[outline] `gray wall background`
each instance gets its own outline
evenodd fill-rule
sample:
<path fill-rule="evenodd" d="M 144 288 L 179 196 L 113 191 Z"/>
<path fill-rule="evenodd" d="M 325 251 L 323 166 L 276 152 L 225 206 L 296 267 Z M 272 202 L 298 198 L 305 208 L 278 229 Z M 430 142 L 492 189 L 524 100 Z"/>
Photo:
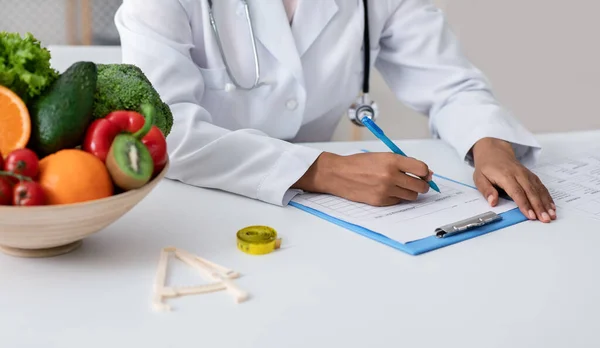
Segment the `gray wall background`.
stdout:
<path fill-rule="evenodd" d="M 0 0 L 0 31 L 5 30 L 23 33 L 30 31 L 45 44 L 56 45 L 69 44 L 67 30 L 68 13 L 67 8 L 71 3 L 75 4 L 75 11 L 79 11 L 81 0 Z M 118 33 L 114 25 L 114 13 L 123 0 L 88 0 L 92 10 L 92 25 L 94 33 L 94 44 L 119 44 Z M 77 27 L 78 34 L 82 27 Z"/>
<path fill-rule="evenodd" d="M 437 0 L 438 4 L 445 12 L 452 28 L 461 40 L 465 52 L 472 61 L 487 74 L 500 101 L 508 108 L 530 129 L 536 132 L 574 131 L 600 128 L 600 118 L 597 113 L 597 101 L 600 93 L 600 41 L 598 37 L 600 26 L 597 15 L 600 11 L 600 1 L 590 0 L 549 1 L 536 0 Z M 20 32 L 31 31 L 46 44 L 66 44 L 65 21 L 65 0 L 0 0 L 0 29 Z M 416 138 L 429 137 L 427 118 L 408 109 L 398 102 L 377 73 L 373 73 L 373 96 L 378 102 L 382 111 L 381 123 L 393 138 Z M 118 35 L 114 27 L 112 15 L 122 0 L 93 0 L 94 24 L 94 44 L 118 44 Z M 346 140 L 355 138 L 374 139 L 367 130 L 357 131 L 342 117 L 334 140 Z"/>
<path fill-rule="evenodd" d="M 600 117 L 596 100 L 600 100 L 600 22 L 597 17 L 600 12 L 600 1 L 590 0 L 439 0 L 438 4 L 445 12 L 450 25 L 461 41 L 464 51 L 471 60 L 485 72 L 492 84 L 497 98 L 520 120 L 530 129 L 537 133 L 600 129 Z M 376 73 L 373 89 L 382 110 L 382 118 L 380 122 L 394 138 L 415 138 L 428 137 L 427 118 L 408 110 L 396 100 Z M 352 127 L 341 122 L 338 137 L 345 138 L 352 133 Z M 374 139 L 368 132 L 362 131 L 363 139 Z"/>

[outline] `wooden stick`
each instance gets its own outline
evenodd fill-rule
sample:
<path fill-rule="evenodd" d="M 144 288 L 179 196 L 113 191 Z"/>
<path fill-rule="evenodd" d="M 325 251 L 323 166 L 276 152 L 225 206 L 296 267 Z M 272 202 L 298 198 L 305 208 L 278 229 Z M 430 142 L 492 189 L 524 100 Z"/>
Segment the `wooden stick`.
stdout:
<path fill-rule="evenodd" d="M 198 271 L 203 274 L 204 277 L 209 278 L 215 280 L 220 280 L 218 279 L 214 279 L 212 273 L 204 264 L 200 263 L 196 260 L 188 255 L 182 253 L 181 254 L 179 250 L 175 252 L 176 257 L 180 259 L 183 262 L 194 268 Z"/>
<path fill-rule="evenodd" d="M 183 255 L 190 259 L 194 259 L 202 263 L 209 268 L 213 268 L 220 272 L 224 275 L 231 279 L 239 278 L 240 274 L 239 273 L 210 261 L 195 255 L 194 255 L 187 251 L 182 249 L 176 249 L 175 254 L 178 255 Z M 190 266 L 197 267 L 196 262 Z"/>
<path fill-rule="evenodd" d="M 170 297 L 170 298 L 190 295 L 203 294 L 227 289 L 223 283 L 215 283 L 201 286 L 189 287 L 183 287 L 175 288 L 171 287 L 163 289 L 162 295 L 165 297 Z"/>
<path fill-rule="evenodd" d="M 222 282 L 226 287 L 228 292 L 233 295 L 236 301 L 236 303 L 239 303 L 247 300 L 249 296 L 247 292 L 239 288 L 232 280 L 225 276 L 217 272 L 213 272 L 213 276 L 217 278 L 220 278 Z"/>
<path fill-rule="evenodd" d="M 191 266 L 196 268 L 199 271 L 204 274 L 208 277 L 214 280 L 220 280 L 226 287 L 228 292 L 233 295 L 237 303 L 243 302 L 248 298 L 248 294 L 237 286 L 228 276 L 222 274 L 217 270 L 192 257 L 184 251 L 184 253 L 177 249 L 176 253 L 177 257 Z"/>
<path fill-rule="evenodd" d="M 163 302 L 164 290 L 166 278 L 167 268 L 168 255 L 168 251 L 166 248 L 161 250 L 155 281 L 154 286 L 154 291 L 153 306 L 155 310 L 165 311 L 169 311 L 170 307 Z"/>
<path fill-rule="evenodd" d="M 159 262 L 154 284 L 153 309 L 163 311 L 170 311 L 171 307 L 164 303 L 165 298 L 171 298 L 189 295 L 202 294 L 221 290 L 225 290 L 233 295 L 237 303 L 244 301 L 248 298 L 248 294 L 237 286 L 231 279 L 238 278 L 239 273 L 199 257 L 181 249 L 170 246 L 166 247 L 161 250 Z M 178 259 L 194 268 L 204 275 L 205 277 L 216 281 L 215 283 L 201 286 L 177 287 L 165 287 L 169 252 L 173 252 Z"/>
<path fill-rule="evenodd" d="M 240 274 L 237 272 L 222 266 L 214 263 L 208 260 L 202 258 L 198 256 L 194 255 L 194 258 L 200 262 L 201 262 L 210 267 L 217 270 L 222 274 L 226 276 L 230 279 L 240 278 Z"/>

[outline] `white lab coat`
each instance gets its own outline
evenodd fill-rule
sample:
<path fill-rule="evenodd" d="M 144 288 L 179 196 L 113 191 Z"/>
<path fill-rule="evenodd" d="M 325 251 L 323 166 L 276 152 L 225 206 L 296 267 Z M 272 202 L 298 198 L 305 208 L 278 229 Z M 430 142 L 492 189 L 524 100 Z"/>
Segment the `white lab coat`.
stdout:
<path fill-rule="evenodd" d="M 115 17 L 122 44 L 123 62 L 137 65 L 144 71 L 173 112 L 175 121 L 171 134 L 167 138 L 171 164 L 168 177 L 196 186 L 219 189 L 278 205 L 285 205 L 298 191 L 289 189 L 305 172 L 321 152 L 298 143 L 308 141 L 328 141 L 340 120 L 360 92 L 363 75 L 363 0 L 300 0 L 291 27 L 281 0 L 249 0 L 261 69 L 261 78 L 266 84 L 252 91 L 230 90 L 227 86 L 230 82 L 209 21 L 207 0 L 125 0 Z M 369 0 L 369 11 L 372 65 L 379 70 L 399 100 L 429 117 L 432 136 L 443 139 L 453 146 L 462 158 L 468 159 L 469 151 L 476 141 L 484 137 L 494 137 L 510 141 L 523 161 L 534 160 L 540 148 L 531 134 L 504 109 L 495 100 L 483 75 L 465 59 L 441 12 L 428 0 Z M 254 62 L 243 4 L 238 0 L 215 0 L 214 11 L 228 59 L 241 83 L 248 86 L 254 79 Z"/>

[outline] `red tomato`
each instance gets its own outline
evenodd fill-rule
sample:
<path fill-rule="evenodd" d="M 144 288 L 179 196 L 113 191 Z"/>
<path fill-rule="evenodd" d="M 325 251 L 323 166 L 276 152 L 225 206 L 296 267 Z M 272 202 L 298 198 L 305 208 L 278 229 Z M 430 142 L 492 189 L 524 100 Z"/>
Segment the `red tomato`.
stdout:
<path fill-rule="evenodd" d="M 2 153 L 0 151 L 0 170 L 3 170 L 4 166 L 4 161 Z"/>
<path fill-rule="evenodd" d="M 12 151 L 6 158 L 4 165 L 4 170 L 7 171 L 22 175 L 27 177 L 34 178 L 37 176 L 39 167 L 39 161 L 37 156 L 32 150 L 26 149 L 20 149 Z"/>
<path fill-rule="evenodd" d="M 35 182 L 29 181 L 20 181 L 14 188 L 13 201 L 13 205 L 18 206 L 32 206 L 45 205 L 46 201 L 45 193 L 41 185 Z"/>
<path fill-rule="evenodd" d="M 13 190 L 12 185 L 8 177 L 6 176 L 0 176 L 0 205 L 11 205 L 13 200 Z"/>

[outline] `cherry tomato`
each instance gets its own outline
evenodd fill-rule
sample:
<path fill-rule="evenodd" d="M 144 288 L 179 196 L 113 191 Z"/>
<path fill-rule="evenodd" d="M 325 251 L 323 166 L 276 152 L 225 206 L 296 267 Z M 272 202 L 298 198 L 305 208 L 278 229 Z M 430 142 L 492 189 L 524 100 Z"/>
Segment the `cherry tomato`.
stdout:
<path fill-rule="evenodd" d="M 0 205 L 11 205 L 13 200 L 13 188 L 11 183 L 8 177 L 6 176 L 0 176 Z"/>
<path fill-rule="evenodd" d="M 29 181 L 21 181 L 14 187 L 13 200 L 13 205 L 18 206 L 34 206 L 45 205 L 46 201 L 45 193 L 41 185 L 35 182 Z"/>
<path fill-rule="evenodd" d="M 4 170 L 25 176 L 30 178 L 34 178 L 37 176 L 39 168 L 39 162 L 38 157 L 32 150 L 26 149 L 19 149 L 13 151 L 6 157 L 4 165 Z"/>
<path fill-rule="evenodd" d="M 0 151 L 0 169 L 1 171 L 4 167 L 4 159 L 2 154 Z"/>

